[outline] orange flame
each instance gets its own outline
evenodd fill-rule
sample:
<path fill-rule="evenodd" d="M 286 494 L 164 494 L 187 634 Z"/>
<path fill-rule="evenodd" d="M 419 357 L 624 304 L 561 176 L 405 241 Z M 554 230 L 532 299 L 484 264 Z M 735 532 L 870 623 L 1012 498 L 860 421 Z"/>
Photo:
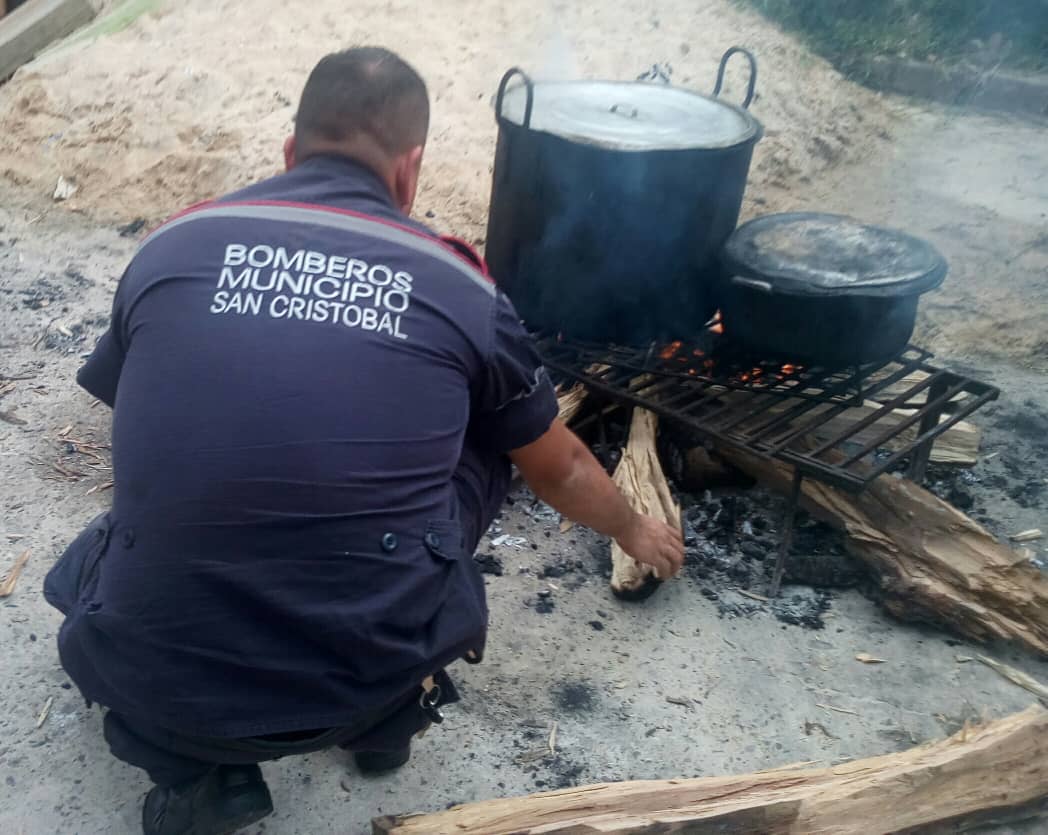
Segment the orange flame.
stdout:
<path fill-rule="evenodd" d="M 660 352 L 660 357 L 664 360 L 669 360 L 673 358 L 681 348 L 683 343 L 677 339 L 665 346 Z"/>

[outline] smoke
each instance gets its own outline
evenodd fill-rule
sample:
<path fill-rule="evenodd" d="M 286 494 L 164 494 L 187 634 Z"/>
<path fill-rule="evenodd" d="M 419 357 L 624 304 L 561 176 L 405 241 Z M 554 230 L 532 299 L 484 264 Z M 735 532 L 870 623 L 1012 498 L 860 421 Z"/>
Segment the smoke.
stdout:
<path fill-rule="evenodd" d="M 554 26 L 543 40 L 541 50 L 533 77 L 537 81 L 553 81 L 576 80 L 580 78 L 577 60 L 575 56 L 575 50 L 563 30 Z"/>

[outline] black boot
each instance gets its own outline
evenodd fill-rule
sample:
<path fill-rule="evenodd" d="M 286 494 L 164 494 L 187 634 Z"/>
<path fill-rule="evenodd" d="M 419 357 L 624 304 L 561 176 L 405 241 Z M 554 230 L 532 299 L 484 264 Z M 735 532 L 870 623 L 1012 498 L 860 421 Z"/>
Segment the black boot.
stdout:
<path fill-rule="evenodd" d="M 384 751 L 363 751 L 355 752 L 353 756 L 358 769 L 364 775 L 378 775 L 398 769 L 410 760 L 410 744 L 400 749 L 392 752 Z"/>
<path fill-rule="evenodd" d="M 273 809 L 270 794 L 258 765 L 220 765 L 200 779 L 177 788 L 154 787 L 146 797 L 143 808 L 143 835 L 229 835 L 267 816 Z"/>

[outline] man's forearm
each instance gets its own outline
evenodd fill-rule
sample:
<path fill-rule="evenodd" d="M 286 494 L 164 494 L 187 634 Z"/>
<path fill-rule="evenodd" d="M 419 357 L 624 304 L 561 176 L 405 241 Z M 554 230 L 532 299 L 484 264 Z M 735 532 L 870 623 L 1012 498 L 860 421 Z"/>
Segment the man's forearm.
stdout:
<path fill-rule="evenodd" d="M 625 553 L 634 559 L 653 566 L 660 577 L 667 578 L 678 573 L 685 557 L 680 530 L 659 519 L 636 512 L 585 445 L 559 421 L 555 421 L 546 434 L 531 444 L 510 452 L 510 456 L 535 494 L 566 516 L 616 540 Z"/>
<path fill-rule="evenodd" d="M 569 464 L 560 478 L 544 480 L 525 478 L 536 495 L 563 515 L 604 535 L 617 539 L 629 525 L 635 512 L 593 455 L 580 442 L 577 448 L 572 451 Z"/>

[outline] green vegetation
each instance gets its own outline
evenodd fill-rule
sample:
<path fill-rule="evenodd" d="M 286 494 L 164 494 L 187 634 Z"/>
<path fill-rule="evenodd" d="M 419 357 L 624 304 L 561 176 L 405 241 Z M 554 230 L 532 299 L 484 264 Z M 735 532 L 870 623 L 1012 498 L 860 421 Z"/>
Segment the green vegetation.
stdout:
<path fill-rule="evenodd" d="M 801 35 L 812 48 L 846 72 L 853 69 L 857 60 L 876 54 L 889 54 L 924 60 L 950 62 L 967 61 L 990 67 L 998 65 L 1023 69 L 1048 70 L 1048 0 L 739 0 L 782 26 Z"/>

